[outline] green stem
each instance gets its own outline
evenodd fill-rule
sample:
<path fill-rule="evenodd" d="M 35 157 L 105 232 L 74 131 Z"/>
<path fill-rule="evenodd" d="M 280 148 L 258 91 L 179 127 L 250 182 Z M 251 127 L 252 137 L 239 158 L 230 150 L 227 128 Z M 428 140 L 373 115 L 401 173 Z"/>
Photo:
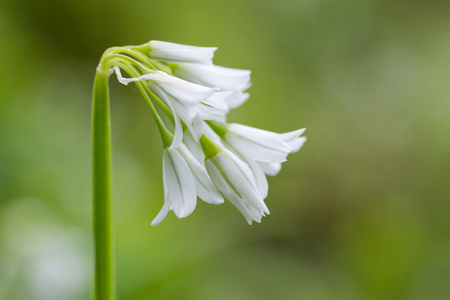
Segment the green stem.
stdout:
<path fill-rule="evenodd" d="M 137 80 L 135 83 L 138 89 L 146 101 L 149 108 L 160 131 L 161 136 L 163 141 L 164 147 L 168 147 L 171 143 L 173 139 L 173 135 L 166 127 L 163 122 L 152 103 L 152 102 L 149 96 L 146 92 L 146 90 L 154 95 L 152 91 L 148 89 L 147 85 Z M 134 77 L 139 77 L 139 74 L 135 68 L 126 61 L 116 61 L 115 65 L 119 67 L 126 72 L 129 76 Z M 172 114 L 169 109 L 170 115 L 168 116 L 173 118 Z M 163 103 L 158 97 L 154 96 L 155 98 Z"/>
<path fill-rule="evenodd" d="M 113 260 L 113 214 L 111 196 L 111 149 L 110 126 L 109 97 L 108 82 L 109 76 L 109 72 L 98 68 L 96 74 L 94 83 L 93 102 L 92 136 L 93 142 L 93 223 L 94 231 L 95 255 L 95 279 L 94 288 L 95 300 L 111 300 L 115 299 L 114 269 Z"/>

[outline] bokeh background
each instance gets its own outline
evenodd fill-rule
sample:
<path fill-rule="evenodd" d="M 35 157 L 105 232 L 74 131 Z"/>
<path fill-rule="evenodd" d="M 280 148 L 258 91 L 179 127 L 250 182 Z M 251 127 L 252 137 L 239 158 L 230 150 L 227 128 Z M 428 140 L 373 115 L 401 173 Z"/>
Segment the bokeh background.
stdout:
<path fill-rule="evenodd" d="M 443 300 L 450 296 L 450 100 L 450 2 L 445 0 L 301 0 L 155 1 L 147 0 L 111 1 L 1 0 L 0 7 L 0 300 L 68 300 L 89 299 L 92 292 L 91 150 L 90 131 L 91 92 L 95 69 L 103 50 L 114 45 L 141 44 L 153 39 L 203 46 L 218 46 L 215 64 L 253 70 L 250 101 L 231 113 L 228 120 L 279 132 L 306 127 L 307 142 L 301 152 L 291 155 L 278 176 L 269 179 L 270 189 L 266 202 L 272 213 L 259 224 L 249 225 L 232 205 L 211 206 L 200 201 L 193 215 L 180 221 L 171 213 L 157 228 L 149 225 L 163 204 L 161 141 L 148 109 L 134 88 L 120 86 L 112 76 L 111 85 L 118 297 L 122 300 L 170 299 L 221 300 L 229 299 L 346 300 L 374 299 Z"/>

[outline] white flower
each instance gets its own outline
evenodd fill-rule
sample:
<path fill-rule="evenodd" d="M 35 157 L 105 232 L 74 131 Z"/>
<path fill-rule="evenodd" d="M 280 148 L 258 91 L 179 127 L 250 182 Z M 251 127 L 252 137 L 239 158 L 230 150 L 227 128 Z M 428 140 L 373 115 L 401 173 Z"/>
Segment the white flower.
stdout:
<path fill-rule="evenodd" d="M 296 152 L 301 148 L 306 140 L 306 137 L 299 136 L 305 131 L 305 128 L 290 132 L 280 134 L 251 127 L 238 124 L 231 124 L 220 129 L 227 131 L 224 135 L 224 143 L 230 150 L 238 154 L 251 168 L 258 180 L 261 194 L 264 194 L 266 184 L 262 178 L 261 173 L 272 176 L 277 175 L 281 169 L 281 163 L 285 161 L 288 154 Z"/>
<path fill-rule="evenodd" d="M 225 141 L 231 145 L 235 150 L 245 156 L 260 162 L 271 163 L 280 163 L 286 161 L 287 156 L 291 150 L 291 148 L 288 143 L 283 140 L 282 136 L 272 132 L 259 129 L 239 124 L 230 124 L 227 132 L 224 137 Z"/>
<path fill-rule="evenodd" d="M 178 63 L 176 68 L 174 70 L 174 74 L 179 77 L 191 82 L 201 84 L 206 86 L 219 88 L 223 90 L 241 90 L 249 86 L 251 70 L 247 70 L 228 68 L 211 64 L 182 63 Z"/>
<path fill-rule="evenodd" d="M 153 226 L 158 225 L 172 209 L 178 218 L 182 218 L 186 217 L 192 213 L 196 206 L 197 200 L 197 196 L 204 201 L 211 204 L 220 204 L 224 202 L 223 198 L 211 180 L 206 171 L 205 167 L 201 165 L 189 151 L 184 144 L 180 144 L 177 148 L 170 147 L 165 149 L 163 155 L 163 175 L 164 193 L 165 197 L 162 209 L 152 223 Z"/>
<path fill-rule="evenodd" d="M 215 47 L 199 47 L 173 43 L 160 41 L 149 41 L 150 48 L 149 57 L 157 59 L 162 61 L 171 62 L 195 62 L 207 64 L 211 64 L 214 53 L 217 48 Z"/>
<path fill-rule="evenodd" d="M 269 214 L 269 211 L 263 200 L 263 196 L 260 193 L 254 174 L 248 165 L 242 161 L 234 154 L 230 151 L 224 148 L 219 147 L 207 138 L 202 137 L 201 142 L 206 155 L 205 165 L 209 175 L 216 186 L 226 199 L 227 199 L 241 212 L 246 220 L 250 225 L 252 221 L 261 222 L 262 215 Z M 211 156 L 210 147 L 212 147 L 219 150 L 213 150 L 214 153 Z"/>
<path fill-rule="evenodd" d="M 249 94 L 243 92 L 250 87 L 250 77 L 251 71 L 247 70 L 228 68 L 209 64 L 183 63 L 178 63 L 173 71 L 175 75 L 188 81 L 199 84 L 215 88 L 216 89 L 226 91 L 233 91 L 225 100 L 225 102 L 229 108 L 235 108 L 243 104 L 248 99 Z"/>

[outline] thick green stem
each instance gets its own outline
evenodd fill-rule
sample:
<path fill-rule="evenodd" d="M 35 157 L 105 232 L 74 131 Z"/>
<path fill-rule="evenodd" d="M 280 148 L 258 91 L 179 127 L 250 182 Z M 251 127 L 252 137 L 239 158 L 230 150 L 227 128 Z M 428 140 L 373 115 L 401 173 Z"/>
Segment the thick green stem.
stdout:
<path fill-rule="evenodd" d="M 111 193 L 111 149 L 110 126 L 109 94 L 108 85 L 109 73 L 97 68 L 94 85 L 93 98 L 92 140 L 93 146 L 93 222 L 94 232 L 95 254 L 95 279 L 94 288 L 95 300 L 111 300 L 115 299 L 114 269 L 113 260 L 113 215 Z"/>

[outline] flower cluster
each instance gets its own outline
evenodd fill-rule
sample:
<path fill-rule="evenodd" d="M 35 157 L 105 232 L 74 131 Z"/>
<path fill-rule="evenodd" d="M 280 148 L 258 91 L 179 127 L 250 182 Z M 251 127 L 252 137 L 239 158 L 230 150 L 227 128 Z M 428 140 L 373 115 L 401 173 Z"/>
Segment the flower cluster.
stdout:
<path fill-rule="evenodd" d="M 250 86 L 250 71 L 223 67 L 214 65 L 212 59 L 216 48 L 190 46 L 159 41 L 151 41 L 141 46 L 135 46 L 112 48 L 105 54 L 108 68 L 115 70 L 119 82 L 126 85 L 131 82 L 135 82 L 147 101 L 160 129 L 164 144 L 163 163 L 164 205 L 151 225 L 158 225 L 172 209 L 178 218 L 188 217 L 196 207 L 197 197 L 210 204 L 222 204 L 226 198 L 240 211 L 250 225 L 253 221 L 260 222 L 262 217 L 270 212 L 264 202 L 268 192 L 268 186 L 266 175 L 275 176 L 279 171 L 288 154 L 298 151 L 306 140 L 302 135 L 305 129 L 279 134 L 239 124 L 227 124 L 226 114 L 246 101 L 250 95 L 246 91 Z M 166 128 L 153 106 L 153 101 L 157 102 L 165 111 L 173 121 L 173 133 Z M 125 78 L 121 72 L 125 72 L 129 75 Z"/>

